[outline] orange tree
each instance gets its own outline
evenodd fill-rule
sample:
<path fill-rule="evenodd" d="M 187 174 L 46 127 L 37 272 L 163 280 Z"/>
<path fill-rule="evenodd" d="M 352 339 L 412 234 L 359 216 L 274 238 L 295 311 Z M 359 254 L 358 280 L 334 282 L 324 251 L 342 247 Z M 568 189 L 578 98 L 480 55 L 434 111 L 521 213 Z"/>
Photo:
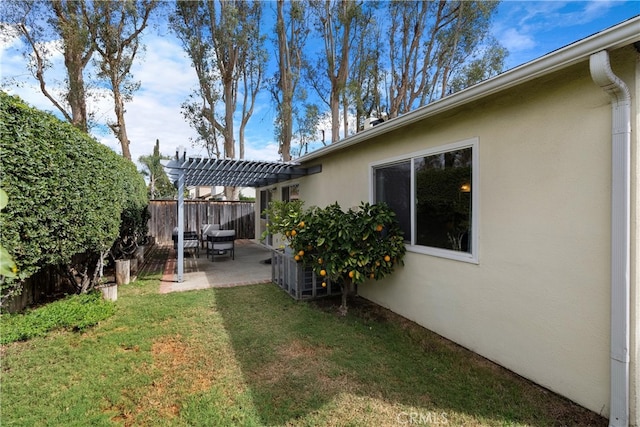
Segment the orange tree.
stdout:
<path fill-rule="evenodd" d="M 347 311 L 347 296 L 354 291 L 355 286 L 363 283 L 369 279 L 379 280 L 392 273 L 395 265 L 402 264 L 405 251 L 404 239 L 394 213 L 386 204 L 373 204 L 363 203 L 356 209 L 350 209 L 345 213 L 336 202 L 323 209 L 315 207 L 301 212 L 291 228 L 285 232 L 294 251 L 294 259 L 310 267 L 325 280 L 322 285 L 326 287 L 326 279 L 341 285 L 342 291 L 342 303 L 339 311 L 344 315 Z"/>

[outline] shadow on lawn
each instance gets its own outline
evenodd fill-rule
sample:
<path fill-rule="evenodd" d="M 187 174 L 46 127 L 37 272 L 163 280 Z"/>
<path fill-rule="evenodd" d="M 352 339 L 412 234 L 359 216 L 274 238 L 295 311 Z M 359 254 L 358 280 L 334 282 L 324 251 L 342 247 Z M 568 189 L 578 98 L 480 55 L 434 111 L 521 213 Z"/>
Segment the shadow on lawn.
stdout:
<path fill-rule="evenodd" d="M 405 319 L 360 298 L 351 302 L 349 316 L 342 318 L 335 313 L 340 301 L 329 299 L 308 303 L 296 303 L 274 285 L 215 290 L 216 308 L 221 314 L 252 396 L 253 402 L 264 425 L 296 424 L 355 425 L 504 425 L 521 424 L 534 426 L 565 425 L 593 426 L 608 425 L 606 420 L 432 333 Z"/>

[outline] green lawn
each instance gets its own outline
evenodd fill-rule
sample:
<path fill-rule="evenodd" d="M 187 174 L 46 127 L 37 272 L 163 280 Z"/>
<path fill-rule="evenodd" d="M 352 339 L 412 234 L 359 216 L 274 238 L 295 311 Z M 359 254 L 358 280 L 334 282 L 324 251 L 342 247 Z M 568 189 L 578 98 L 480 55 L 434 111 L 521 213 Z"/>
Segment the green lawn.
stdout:
<path fill-rule="evenodd" d="M 401 426 L 416 425 L 497 426 L 607 425 L 606 420 L 528 382 L 407 321 L 361 300 L 353 303 L 348 317 L 336 316 L 337 301 L 298 304 L 272 284 L 158 295 L 159 274 L 152 274 L 120 289 L 114 316 L 83 332 L 58 331 L 46 336 L 1 347 L 1 426 L 109 426 L 113 425 L 178 426 L 320 426 Z"/>

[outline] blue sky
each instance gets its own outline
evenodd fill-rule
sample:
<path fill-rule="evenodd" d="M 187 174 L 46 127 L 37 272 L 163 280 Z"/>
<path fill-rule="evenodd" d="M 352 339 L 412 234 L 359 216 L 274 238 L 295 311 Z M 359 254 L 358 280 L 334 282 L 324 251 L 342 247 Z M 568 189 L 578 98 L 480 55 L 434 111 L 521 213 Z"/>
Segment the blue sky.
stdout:
<path fill-rule="evenodd" d="M 507 62 L 507 68 L 512 68 L 539 57 L 612 26 L 640 13 L 640 1 L 609 1 L 605 0 L 591 1 L 507 1 L 502 2 L 493 25 L 493 33 L 510 52 Z"/>
<path fill-rule="evenodd" d="M 191 70 L 189 62 L 178 43 L 170 33 L 160 35 L 149 33 L 144 38 L 147 49 L 143 61 L 135 65 L 132 71 L 136 80 L 140 80 L 142 84 L 133 101 L 127 105 L 127 124 L 133 158 L 152 153 L 156 138 L 160 140 L 161 151 L 165 154 L 171 154 L 179 145 L 188 146 L 188 154 L 205 155 L 205 150 L 197 147 L 190 147 L 189 138 L 195 135 L 182 117 L 180 107 L 196 83 L 195 73 Z M 502 1 L 492 27 L 493 34 L 510 52 L 507 62 L 507 69 L 513 68 L 621 22 L 640 13 L 640 1 L 603 0 L 593 1 L 512 1 Z M 273 141 L 272 124 L 274 109 L 268 99 L 263 99 L 257 106 L 247 132 L 245 146 L 247 159 L 277 160 L 277 145 Z M 40 109 L 52 111 L 53 107 L 40 93 L 34 81 L 29 79 L 22 57 L 16 53 L 11 43 L 0 42 L 0 74 L 3 79 L 9 77 L 21 77 L 25 83 L 19 87 L 3 85 L 2 89 L 20 96 L 29 103 Z M 97 100 L 89 106 L 98 112 L 98 119 L 104 122 L 114 116 L 108 100 Z M 120 153 L 119 142 L 108 132 L 94 131 L 95 138 Z"/>

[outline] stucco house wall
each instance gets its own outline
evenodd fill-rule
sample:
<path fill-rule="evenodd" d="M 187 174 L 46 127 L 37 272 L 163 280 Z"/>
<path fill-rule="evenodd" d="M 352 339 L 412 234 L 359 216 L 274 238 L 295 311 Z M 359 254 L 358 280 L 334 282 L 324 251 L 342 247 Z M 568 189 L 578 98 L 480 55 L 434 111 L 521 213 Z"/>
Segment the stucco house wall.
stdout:
<path fill-rule="evenodd" d="M 344 209 L 372 199 L 372 166 L 384 161 L 463 141 L 472 141 L 479 157 L 477 181 L 472 182 L 477 201 L 477 258 L 471 263 L 408 251 L 404 264 L 388 280 L 360 285 L 359 294 L 606 417 L 609 413 L 610 381 L 610 304 L 611 116 L 611 99 L 591 79 L 588 57 L 582 62 L 408 125 L 311 160 L 307 165 L 322 164 L 322 172 L 295 180 L 306 206 L 323 206 L 337 201 Z M 638 424 L 638 329 L 638 194 L 638 110 L 634 100 L 632 144 L 632 317 L 631 340 L 632 424 Z M 613 71 L 624 80 L 638 100 L 640 75 L 636 50 L 630 46 L 610 52 Z"/>

